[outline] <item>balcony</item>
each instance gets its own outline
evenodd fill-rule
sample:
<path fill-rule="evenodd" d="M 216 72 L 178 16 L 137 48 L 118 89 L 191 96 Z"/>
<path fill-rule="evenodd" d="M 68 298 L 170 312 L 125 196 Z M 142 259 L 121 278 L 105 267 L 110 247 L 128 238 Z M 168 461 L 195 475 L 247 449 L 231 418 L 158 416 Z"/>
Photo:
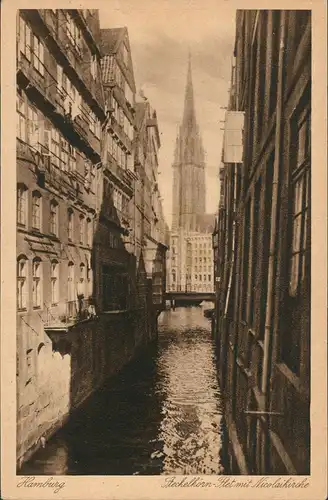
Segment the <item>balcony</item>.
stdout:
<path fill-rule="evenodd" d="M 81 299 L 71 301 L 61 302 L 46 309 L 46 318 L 44 322 L 44 328 L 46 332 L 52 339 L 56 337 L 56 335 L 67 334 L 70 329 L 78 324 L 89 320 L 95 317 L 95 310 L 90 299 L 81 298 Z"/>
<path fill-rule="evenodd" d="M 24 142 L 18 138 L 16 138 L 16 155 L 17 159 L 19 159 L 27 161 L 32 163 L 37 164 L 37 159 L 35 154 L 31 148 L 30 145 L 25 142 Z"/>

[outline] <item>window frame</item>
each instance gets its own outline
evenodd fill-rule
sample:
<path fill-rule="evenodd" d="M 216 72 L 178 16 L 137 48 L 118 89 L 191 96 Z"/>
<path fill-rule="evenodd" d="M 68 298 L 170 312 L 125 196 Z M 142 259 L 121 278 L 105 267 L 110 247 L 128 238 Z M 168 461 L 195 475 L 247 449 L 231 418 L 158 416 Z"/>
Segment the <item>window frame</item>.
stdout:
<path fill-rule="evenodd" d="M 22 312 L 27 311 L 28 307 L 28 258 L 24 255 L 20 255 L 17 259 L 17 269 L 16 273 L 17 285 L 17 311 Z M 24 270 L 24 274 L 21 273 L 21 269 L 20 262 L 24 262 L 23 268 Z"/>
<path fill-rule="evenodd" d="M 28 188 L 26 185 L 22 183 L 18 183 L 17 186 L 17 224 L 20 226 L 26 227 L 28 222 Z M 23 217 L 22 217 L 18 215 L 22 215 L 23 213 Z"/>
<path fill-rule="evenodd" d="M 31 223 L 32 229 L 41 232 L 42 228 L 42 196 L 40 192 L 38 191 L 33 191 L 32 196 L 32 214 Z M 39 200 L 38 204 L 35 200 Z M 34 211 L 37 210 L 36 212 Z"/>
<path fill-rule="evenodd" d="M 31 62 L 32 55 L 31 46 L 32 35 L 32 31 L 30 27 L 23 17 L 19 15 L 19 50 L 20 54 L 23 54 L 26 59 L 30 62 Z M 29 38 L 28 44 L 27 42 L 27 38 Z"/>
<path fill-rule="evenodd" d="M 56 236 L 58 236 L 59 224 L 59 205 L 56 199 L 51 199 L 50 204 L 50 215 L 49 219 L 50 233 Z"/>
<path fill-rule="evenodd" d="M 33 35 L 33 66 L 36 71 L 42 76 L 44 77 L 44 46 L 42 42 L 39 37 L 34 34 Z"/>
<path fill-rule="evenodd" d="M 43 293 L 42 286 L 43 282 L 42 277 L 42 261 L 39 257 L 35 257 L 32 262 L 32 303 L 33 309 L 41 309 L 42 305 L 42 291 Z M 38 264 L 38 266 L 35 265 Z"/>
<path fill-rule="evenodd" d="M 58 305 L 59 299 L 59 262 L 55 259 L 51 261 L 51 305 L 53 306 Z"/>

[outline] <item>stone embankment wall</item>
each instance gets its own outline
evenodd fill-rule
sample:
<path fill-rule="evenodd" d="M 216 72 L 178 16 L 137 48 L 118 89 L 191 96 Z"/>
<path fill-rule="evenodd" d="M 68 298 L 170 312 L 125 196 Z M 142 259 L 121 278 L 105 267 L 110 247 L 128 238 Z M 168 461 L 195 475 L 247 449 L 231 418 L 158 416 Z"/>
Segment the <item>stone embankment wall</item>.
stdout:
<path fill-rule="evenodd" d="M 104 313 L 97 318 L 78 324 L 67 333 L 51 335 L 52 339 L 44 332 L 40 350 L 31 360 L 31 376 L 24 388 L 18 388 L 17 413 L 17 462 L 18 468 L 60 427 L 64 424 L 74 410 L 80 406 L 106 379 L 115 374 L 138 353 L 138 351 L 156 336 L 155 318 L 146 307 L 127 311 Z"/>

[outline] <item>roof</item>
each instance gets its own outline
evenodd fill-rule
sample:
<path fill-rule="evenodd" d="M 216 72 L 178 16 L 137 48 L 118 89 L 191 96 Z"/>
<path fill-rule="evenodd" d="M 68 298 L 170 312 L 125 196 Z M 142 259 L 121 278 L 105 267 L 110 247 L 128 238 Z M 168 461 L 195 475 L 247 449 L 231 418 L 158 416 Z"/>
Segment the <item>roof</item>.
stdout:
<path fill-rule="evenodd" d="M 121 41 L 126 34 L 127 28 L 122 26 L 121 28 L 117 28 L 101 29 L 101 37 L 100 48 L 103 55 L 113 54 L 117 51 Z"/>

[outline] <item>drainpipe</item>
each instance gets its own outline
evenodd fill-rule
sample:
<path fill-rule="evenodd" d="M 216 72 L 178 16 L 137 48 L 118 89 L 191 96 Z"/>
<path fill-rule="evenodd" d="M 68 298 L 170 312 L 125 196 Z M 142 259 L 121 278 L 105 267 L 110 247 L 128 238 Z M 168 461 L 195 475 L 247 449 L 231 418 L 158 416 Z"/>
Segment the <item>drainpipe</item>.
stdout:
<path fill-rule="evenodd" d="M 271 226 L 270 239 L 270 246 L 268 270 L 268 283 L 267 302 L 265 324 L 264 347 L 262 381 L 262 390 L 264 396 L 265 408 L 267 405 L 267 391 L 270 374 L 270 352 L 272 321 L 272 316 L 274 296 L 274 292 L 273 288 L 275 268 L 275 256 L 277 236 L 278 196 L 279 169 L 280 165 L 282 135 L 281 131 L 283 100 L 283 61 L 285 45 L 286 21 L 286 16 L 285 11 L 282 11 L 281 30 L 280 42 L 278 80 L 276 115 L 275 144 L 275 153 L 272 192 Z"/>

